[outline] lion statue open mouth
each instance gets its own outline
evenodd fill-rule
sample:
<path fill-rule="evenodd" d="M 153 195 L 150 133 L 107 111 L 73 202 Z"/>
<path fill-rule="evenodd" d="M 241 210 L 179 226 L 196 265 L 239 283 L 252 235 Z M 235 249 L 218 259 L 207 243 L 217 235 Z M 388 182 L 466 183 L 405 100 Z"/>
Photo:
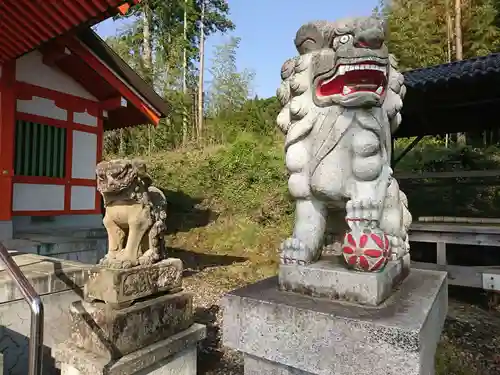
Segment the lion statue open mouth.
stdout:
<path fill-rule="evenodd" d="M 295 44 L 300 56 L 287 60 L 282 67 L 282 83 L 277 93 L 283 107 L 277 118 L 278 127 L 286 134 L 285 149 L 286 166 L 290 174 L 288 185 L 290 193 L 296 202 L 296 215 L 293 236 L 282 244 L 281 257 L 282 263 L 308 264 L 320 258 L 327 233 L 342 234 L 341 249 L 348 266 L 361 271 L 377 271 L 382 269 L 389 259 L 400 258 L 409 252 L 407 233 L 412 219 L 407 207 L 407 199 L 392 176 L 390 164 L 392 148 L 392 134 L 401 122 L 402 101 L 406 92 L 403 75 L 397 71 L 397 60 L 387 50 L 383 23 L 378 18 L 366 17 L 333 22 L 321 21 L 306 24 L 297 31 Z"/>

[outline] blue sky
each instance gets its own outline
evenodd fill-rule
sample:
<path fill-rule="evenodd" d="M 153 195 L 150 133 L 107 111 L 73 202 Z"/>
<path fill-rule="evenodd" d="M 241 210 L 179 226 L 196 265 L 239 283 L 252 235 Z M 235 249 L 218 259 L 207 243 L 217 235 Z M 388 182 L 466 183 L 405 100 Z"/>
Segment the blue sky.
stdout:
<path fill-rule="evenodd" d="M 310 21 L 324 19 L 333 20 L 350 16 L 358 16 L 369 15 L 378 2 L 377 0 L 311 0 L 308 7 L 305 1 L 299 0 L 229 0 L 231 18 L 237 27 L 231 34 L 241 38 L 241 43 L 237 56 L 239 69 L 252 69 L 256 74 L 254 85 L 255 92 L 261 97 L 268 97 L 274 95 L 280 82 L 280 72 L 281 66 L 285 60 L 296 55 L 293 39 L 298 28 L 303 24 Z M 213 46 L 224 42 L 229 36 L 220 34 L 211 36 L 207 39 L 206 74 L 207 80 L 210 80 L 209 70 Z M 124 23 L 108 20 L 97 26 L 97 32 L 103 37 L 113 36 Z"/>

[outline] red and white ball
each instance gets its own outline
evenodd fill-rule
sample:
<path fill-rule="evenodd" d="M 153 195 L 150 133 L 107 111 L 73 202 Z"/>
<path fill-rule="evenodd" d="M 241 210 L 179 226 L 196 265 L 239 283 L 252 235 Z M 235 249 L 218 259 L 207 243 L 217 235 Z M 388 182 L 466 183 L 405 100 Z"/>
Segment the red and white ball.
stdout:
<path fill-rule="evenodd" d="M 348 267 L 359 271 L 368 272 L 374 272 L 382 270 L 384 268 L 391 256 L 390 242 L 386 234 L 379 229 L 371 229 L 363 228 L 362 232 L 352 231 L 345 234 L 342 252 Z"/>

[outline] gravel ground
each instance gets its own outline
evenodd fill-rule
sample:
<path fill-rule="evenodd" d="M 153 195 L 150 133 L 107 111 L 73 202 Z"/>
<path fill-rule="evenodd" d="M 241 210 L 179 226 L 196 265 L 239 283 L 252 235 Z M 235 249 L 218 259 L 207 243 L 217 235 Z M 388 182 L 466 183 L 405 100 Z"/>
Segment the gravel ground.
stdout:
<path fill-rule="evenodd" d="M 450 289 L 449 312 L 442 338 L 442 346 L 446 348 L 445 370 L 444 375 L 500 375 L 500 311 L 488 307 L 484 293 L 476 290 Z M 243 363 L 242 356 L 237 352 L 221 349 L 221 335 L 219 327 L 222 323 L 222 313 L 219 307 L 220 299 L 228 290 L 221 287 L 217 280 L 210 276 L 210 268 L 185 278 L 185 289 L 193 293 L 196 312 L 197 322 L 207 325 L 207 338 L 200 346 L 198 373 L 202 375 L 243 375 Z"/>

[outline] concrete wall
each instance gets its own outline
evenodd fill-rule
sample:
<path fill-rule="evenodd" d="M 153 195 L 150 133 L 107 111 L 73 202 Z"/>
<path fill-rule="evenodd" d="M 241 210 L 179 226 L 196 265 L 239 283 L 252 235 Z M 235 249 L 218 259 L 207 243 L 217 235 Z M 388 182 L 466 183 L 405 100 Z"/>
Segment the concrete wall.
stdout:
<path fill-rule="evenodd" d="M 18 254 L 13 257 L 43 299 L 45 313 L 44 328 L 44 374 L 58 374 L 57 366 L 51 355 L 51 347 L 69 338 L 69 307 L 72 302 L 81 299 L 81 289 L 88 275 L 88 265 L 75 262 L 61 261 L 57 259 L 25 254 Z M 28 340 L 30 329 L 30 311 L 25 301 L 21 299 L 21 295 L 7 274 L 0 269 L 0 351 L 3 355 L 3 375 L 25 375 L 29 372 L 27 368 Z"/>

